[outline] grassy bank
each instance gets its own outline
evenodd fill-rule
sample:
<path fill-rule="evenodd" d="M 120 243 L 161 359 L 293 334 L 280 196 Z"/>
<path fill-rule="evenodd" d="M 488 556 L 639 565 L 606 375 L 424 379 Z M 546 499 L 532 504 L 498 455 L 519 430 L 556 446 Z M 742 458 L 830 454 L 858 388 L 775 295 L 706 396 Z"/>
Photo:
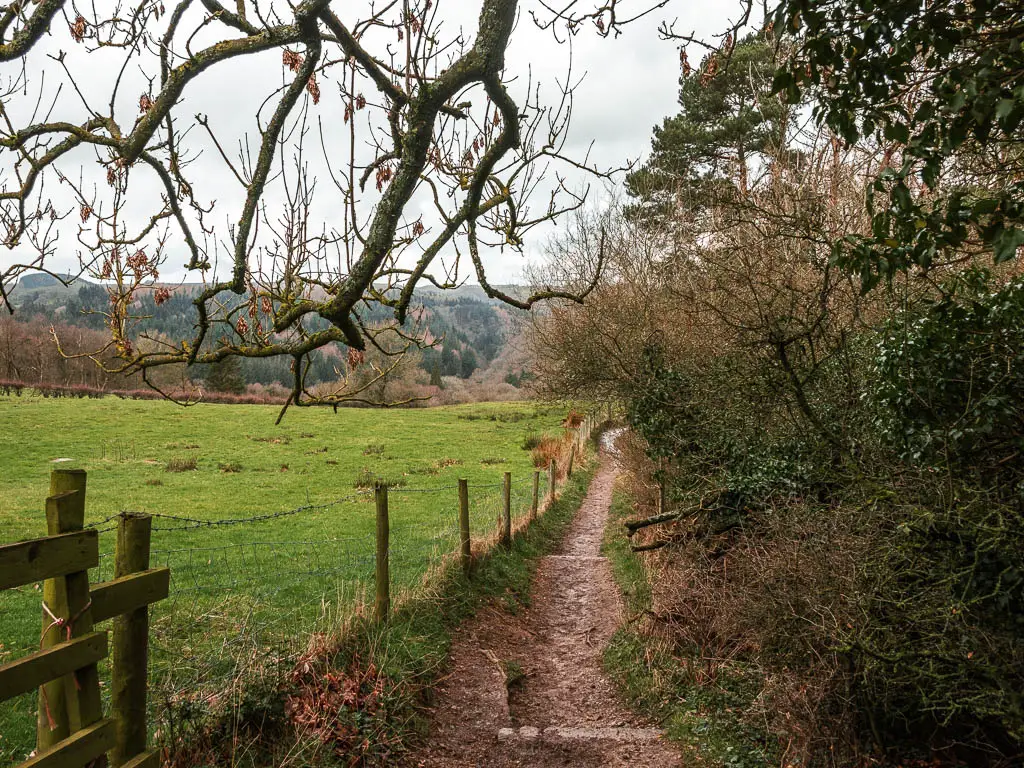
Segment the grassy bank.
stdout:
<path fill-rule="evenodd" d="M 768 754 L 764 735 L 741 720 L 738 714 L 750 708 L 758 689 L 737 664 L 719 664 L 709 667 L 697 648 L 689 648 L 669 640 L 666 634 L 658 631 L 659 621 L 685 620 L 685 617 L 660 617 L 656 615 L 655 585 L 645 559 L 653 555 L 632 552 L 622 522 L 633 515 L 630 497 L 620 489 L 616 489 L 603 548 L 624 598 L 627 620 L 612 638 L 604 654 L 604 667 L 632 707 L 650 717 L 664 728 L 668 737 L 681 746 L 689 764 L 727 768 L 757 768 L 776 763 Z"/>
<path fill-rule="evenodd" d="M 513 514 L 520 517 L 528 511 L 533 470 L 528 437 L 558 432 L 566 410 L 528 404 L 491 404 L 415 410 L 294 410 L 278 428 L 273 407 L 200 405 L 186 410 L 167 402 L 41 399 L 25 395 L 0 399 L 0 543 L 38 536 L 46 532 L 42 508 L 52 467 L 81 467 L 89 471 L 86 523 L 100 526 L 101 565 L 92 580 L 109 579 L 115 534 L 107 517 L 125 509 L 155 514 L 151 564 L 172 568 L 171 598 L 154 607 L 151 636 L 154 722 L 164 735 L 189 727 L 195 713 L 219 707 L 255 677 L 291 666 L 311 635 L 327 633 L 360 611 L 374 568 L 374 504 L 363 486 L 380 477 L 391 483 L 391 569 L 396 594 L 418 587 L 428 569 L 457 545 L 457 477 L 469 479 L 474 538 L 491 534 L 501 504 L 499 484 L 505 471 L 513 472 Z M 40 626 L 39 591 L 31 588 L 0 593 L 0 663 L 28 653 L 38 645 Z M 34 744 L 35 696 L 0 703 L 0 761 L 22 758 Z"/>

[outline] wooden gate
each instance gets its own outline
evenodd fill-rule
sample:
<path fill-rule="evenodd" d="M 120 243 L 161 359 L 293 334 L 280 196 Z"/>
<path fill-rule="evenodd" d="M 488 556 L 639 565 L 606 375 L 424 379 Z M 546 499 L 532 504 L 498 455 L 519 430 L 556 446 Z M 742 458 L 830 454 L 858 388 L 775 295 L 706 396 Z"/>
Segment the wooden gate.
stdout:
<path fill-rule="evenodd" d="M 90 585 L 87 571 L 99 564 L 98 532 L 84 528 L 86 473 L 79 470 L 54 471 L 46 507 L 48 537 L 0 546 L 0 591 L 43 581 L 41 650 L 0 666 L 0 701 L 39 689 L 37 750 L 20 768 L 100 768 L 108 763 L 116 768 L 156 768 L 159 764 L 158 752 L 147 749 L 148 605 L 168 596 L 169 569 L 149 569 L 151 517 L 124 513 L 118 519 L 114 580 Z M 111 703 L 109 715 L 103 716 L 98 664 L 111 650 Z M 112 633 L 96 630 L 97 624 L 113 619 Z"/>

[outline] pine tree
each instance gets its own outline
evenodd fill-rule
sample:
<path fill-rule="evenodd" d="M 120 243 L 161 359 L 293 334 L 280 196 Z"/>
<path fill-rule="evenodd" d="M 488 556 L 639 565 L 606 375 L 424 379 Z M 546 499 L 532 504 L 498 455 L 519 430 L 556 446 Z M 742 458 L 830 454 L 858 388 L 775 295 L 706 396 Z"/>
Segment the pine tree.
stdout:
<path fill-rule="evenodd" d="M 447 376 L 454 376 L 459 375 L 460 371 L 459 360 L 454 351 L 446 345 L 442 349 L 440 360 L 441 374 Z"/>
<path fill-rule="evenodd" d="M 443 389 L 444 387 L 441 372 L 440 363 L 437 357 L 435 357 L 431 370 L 430 379 L 430 385 Z"/>
<path fill-rule="evenodd" d="M 679 114 L 665 119 L 662 126 L 654 128 L 651 156 L 646 164 L 626 177 L 626 192 L 638 202 L 627 209 L 628 216 L 656 221 L 681 208 L 692 212 L 700 209 L 709 192 L 746 191 L 748 167 L 763 153 L 782 140 L 788 109 L 771 91 L 775 66 L 772 46 L 762 38 L 752 35 L 737 44 L 726 62 L 721 64 L 715 56 L 707 57 L 700 68 L 684 72 L 680 80 Z"/>
<path fill-rule="evenodd" d="M 478 363 L 476 355 L 473 350 L 467 348 L 462 352 L 460 370 L 459 374 L 461 378 L 466 379 L 470 378 L 474 372 L 478 367 Z"/>
<path fill-rule="evenodd" d="M 207 388 L 213 391 L 238 394 L 245 391 L 246 383 L 242 375 L 238 357 L 228 356 L 218 362 L 211 364 L 205 380 Z"/>

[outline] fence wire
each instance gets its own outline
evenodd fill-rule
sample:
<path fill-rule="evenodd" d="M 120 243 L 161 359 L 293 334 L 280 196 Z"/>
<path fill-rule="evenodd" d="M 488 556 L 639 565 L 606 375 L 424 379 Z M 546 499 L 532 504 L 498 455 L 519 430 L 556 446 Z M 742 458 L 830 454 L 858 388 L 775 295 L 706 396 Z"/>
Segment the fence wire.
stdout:
<path fill-rule="evenodd" d="M 332 633 L 348 617 L 373 601 L 375 562 L 375 507 L 370 489 L 325 504 L 309 504 L 269 514 L 202 520 L 186 515 L 154 514 L 151 565 L 171 568 L 170 598 L 153 607 L 151 625 L 151 722 L 169 736 L 181 730 L 195 712 L 244 707 L 245 695 L 239 693 L 241 681 L 276 680 L 288 672 L 313 639 Z M 458 485 L 429 488 L 389 488 L 390 535 L 389 554 L 393 601 L 421 587 L 428 572 L 459 551 Z M 494 536 L 504 508 L 503 482 L 469 485 L 471 536 L 477 540 Z M 115 516 L 94 525 L 101 533 L 103 555 L 95 580 L 112 579 Z M 533 476 L 511 483 L 511 509 L 514 523 L 531 514 Z M 542 503 L 548 491 L 546 472 L 542 474 L 538 493 Z"/>

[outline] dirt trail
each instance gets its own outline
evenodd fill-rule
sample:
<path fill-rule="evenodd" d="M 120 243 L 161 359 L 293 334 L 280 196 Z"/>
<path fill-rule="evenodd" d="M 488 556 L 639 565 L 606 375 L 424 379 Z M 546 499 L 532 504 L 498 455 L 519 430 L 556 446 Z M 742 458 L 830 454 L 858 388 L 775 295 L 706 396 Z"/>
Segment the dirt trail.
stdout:
<path fill-rule="evenodd" d="M 599 554 L 618 466 L 606 455 L 558 553 L 541 560 L 532 588 L 531 607 L 516 617 L 492 607 L 461 626 L 452 647 L 452 672 L 440 687 L 428 744 L 409 764 L 426 768 L 597 766 L 668 767 L 681 765 L 678 755 L 660 736 L 660 732 L 621 705 L 613 686 L 601 670 L 601 653 L 622 617 L 622 604 L 608 564 Z M 526 677 L 507 689 L 502 663 L 517 662 Z"/>

